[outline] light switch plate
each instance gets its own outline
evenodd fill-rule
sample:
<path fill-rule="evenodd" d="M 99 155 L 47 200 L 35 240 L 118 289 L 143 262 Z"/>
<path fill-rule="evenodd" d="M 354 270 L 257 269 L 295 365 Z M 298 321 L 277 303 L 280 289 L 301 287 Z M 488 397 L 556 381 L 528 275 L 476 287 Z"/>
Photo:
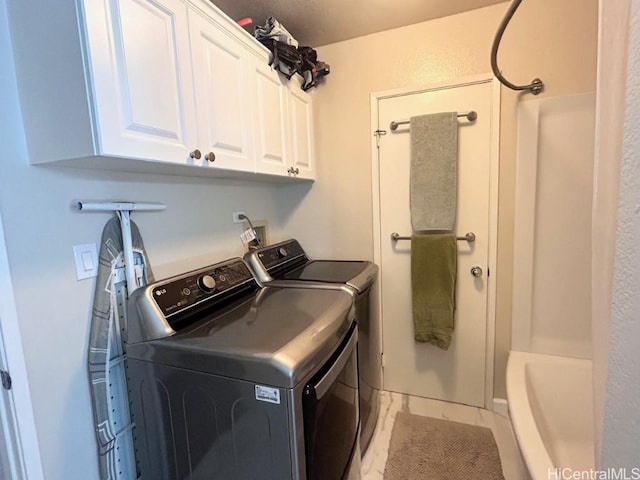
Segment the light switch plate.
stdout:
<path fill-rule="evenodd" d="M 73 246 L 75 262 L 77 280 L 81 280 L 97 276 L 98 264 L 97 248 L 95 243 L 91 244 L 85 244 Z"/>

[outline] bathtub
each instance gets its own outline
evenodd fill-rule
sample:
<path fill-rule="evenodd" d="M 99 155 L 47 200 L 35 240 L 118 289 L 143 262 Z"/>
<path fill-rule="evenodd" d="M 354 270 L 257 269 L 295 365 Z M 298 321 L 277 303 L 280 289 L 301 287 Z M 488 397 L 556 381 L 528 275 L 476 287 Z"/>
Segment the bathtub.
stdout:
<path fill-rule="evenodd" d="M 520 450 L 533 480 L 546 480 L 557 477 L 549 472 L 567 468 L 577 472 L 594 469 L 594 455 L 592 361 L 552 355 L 510 351 L 507 368 L 507 393 L 510 417 Z"/>

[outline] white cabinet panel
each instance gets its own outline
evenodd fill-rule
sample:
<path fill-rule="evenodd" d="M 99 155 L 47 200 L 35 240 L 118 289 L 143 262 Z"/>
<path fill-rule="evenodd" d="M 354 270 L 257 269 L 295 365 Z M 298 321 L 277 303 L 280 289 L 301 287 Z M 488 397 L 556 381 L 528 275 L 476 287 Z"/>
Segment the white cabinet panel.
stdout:
<path fill-rule="evenodd" d="M 193 56 L 193 65 L 199 132 L 199 145 L 205 155 L 212 151 L 215 156 L 215 161 L 209 163 L 215 168 L 221 168 L 246 171 L 254 171 L 255 163 L 252 150 L 251 95 L 251 84 L 248 80 L 249 71 L 247 63 L 248 53 L 243 46 L 235 42 L 210 21 L 195 12 L 189 11 L 189 23 Z"/>
<path fill-rule="evenodd" d="M 288 134 L 287 87 L 282 83 L 278 74 L 262 61 L 257 61 L 255 65 L 255 98 L 256 120 L 255 126 L 256 144 L 256 155 L 257 159 L 256 170 L 263 173 L 286 175 L 289 167 Z"/>
<path fill-rule="evenodd" d="M 86 30 L 88 38 L 89 73 L 93 81 L 97 149 L 100 154 L 184 163 L 195 141 L 195 115 L 193 101 L 190 54 L 186 40 L 188 32 L 186 5 L 178 0 L 85 0 Z"/>
<path fill-rule="evenodd" d="M 176 62 L 176 42 L 173 13 L 145 0 L 120 0 L 120 42 L 116 42 L 116 47 L 119 51 L 121 98 L 126 129 L 143 131 L 153 131 L 168 138 L 178 139 L 182 128 L 180 120 L 179 74 Z M 154 98 L 162 98 L 162 101 L 149 101 Z M 151 64 L 154 67 L 152 71 L 148 68 Z M 149 81 L 151 73 L 154 81 Z"/>
<path fill-rule="evenodd" d="M 291 164 L 297 177 L 315 179 L 315 165 L 313 139 L 313 125 L 311 97 L 293 84 L 290 89 L 290 103 L 291 145 L 292 157 Z"/>

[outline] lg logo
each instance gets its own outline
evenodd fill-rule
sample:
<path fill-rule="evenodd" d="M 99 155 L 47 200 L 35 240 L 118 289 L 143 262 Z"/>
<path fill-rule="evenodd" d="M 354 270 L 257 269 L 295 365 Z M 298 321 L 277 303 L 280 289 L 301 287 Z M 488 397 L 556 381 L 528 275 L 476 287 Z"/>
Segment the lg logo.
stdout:
<path fill-rule="evenodd" d="M 160 296 L 166 293 L 167 292 L 166 289 L 162 288 L 164 289 L 159 289 L 155 291 L 155 295 L 158 296 Z"/>

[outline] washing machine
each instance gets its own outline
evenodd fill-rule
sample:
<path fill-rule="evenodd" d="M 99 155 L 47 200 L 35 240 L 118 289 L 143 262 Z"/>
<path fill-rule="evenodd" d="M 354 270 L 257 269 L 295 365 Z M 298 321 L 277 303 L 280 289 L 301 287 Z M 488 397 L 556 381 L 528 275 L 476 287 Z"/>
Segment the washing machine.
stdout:
<path fill-rule="evenodd" d="M 374 432 L 379 412 L 380 392 L 382 386 L 381 345 L 381 335 L 379 324 L 371 314 L 371 292 L 378 273 L 378 266 L 368 261 L 314 260 L 309 257 L 297 240 L 291 239 L 286 241 L 253 250 L 247 253 L 244 257 L 260 281 L 267 285 L 283 287 L 345 290 L 351 292 L 354 298 L 358 328 L 358 349 L 360 392 L 360 409 L 361 425 L 360 442 L 363 456 L 368 447 Z"/>
<path fill-rule="evenodd" d="M 139 288 L 131 296 L 128 307 L 127 350 L 127 372 L 138 476 L 155 480 L 250 480 L 339 480 L 360 478 L 359 425 L 359 401 L 357 371 L 357 330 L 352 296 L 345 291 L 262 287 L 243 260 L 237 258 L 189 272 Z"/>

